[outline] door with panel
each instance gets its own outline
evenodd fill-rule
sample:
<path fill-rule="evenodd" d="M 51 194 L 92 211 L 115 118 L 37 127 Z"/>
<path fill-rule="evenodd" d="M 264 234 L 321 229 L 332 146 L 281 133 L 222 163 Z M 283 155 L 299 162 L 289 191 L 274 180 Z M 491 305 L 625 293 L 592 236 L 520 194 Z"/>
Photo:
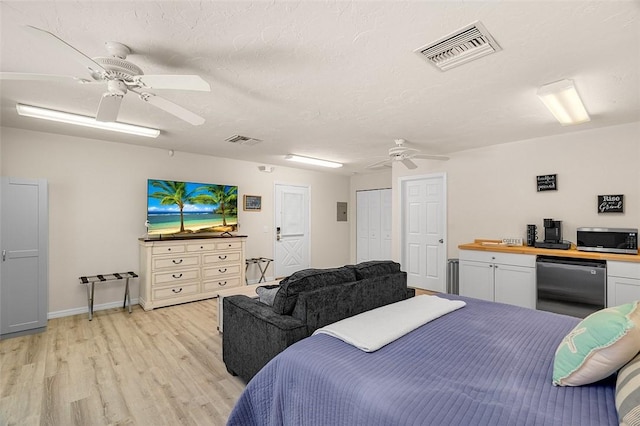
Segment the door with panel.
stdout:
<path fill-rule="evenodd" d="M 310 267 L 310 251 L 309 230 L 310 222 L 309 211 L 309 187 L 275 184 L 275 230 L 274 269 L 276 278 L 288 276 L 295 272 Z"/>
<path fill-rule="evenodd" d="M 0 212 L 0 227 L 2 258 L 0 265 L 0 337 L 6 338 L 45 330 L 47 324 L 48 304 L 48 205 L 47 182 L 42 180 L 2 177 L 0 192 L 1 207 Z"/>
<path fill-rule="evenodd" d="M 402 251 L 402 266 L 407 273 L 409 286 L 440 292 L 446 292 L 446 190 L 445 177 L 442 173 L 428 176 L 402 178 L 401 183 Z"/>

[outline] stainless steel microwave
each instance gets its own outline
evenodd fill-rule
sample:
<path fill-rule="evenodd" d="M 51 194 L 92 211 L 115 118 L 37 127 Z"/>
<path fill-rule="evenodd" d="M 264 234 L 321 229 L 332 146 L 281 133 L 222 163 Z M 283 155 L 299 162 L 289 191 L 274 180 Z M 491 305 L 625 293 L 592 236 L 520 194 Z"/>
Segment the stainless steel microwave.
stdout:
<path fill-rule="evenodd" d="M 577 250 L 583 251 L 629 254 L 638 254 L 638 229 L 634 228 L 607 228 L 581 227 L 577 229 Z"/>

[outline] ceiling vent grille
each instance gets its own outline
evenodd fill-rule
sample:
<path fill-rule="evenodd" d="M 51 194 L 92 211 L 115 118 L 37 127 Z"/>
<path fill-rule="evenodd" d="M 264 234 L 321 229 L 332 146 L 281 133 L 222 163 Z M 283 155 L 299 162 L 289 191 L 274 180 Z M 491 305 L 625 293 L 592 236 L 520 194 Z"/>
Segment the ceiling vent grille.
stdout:
<path fill-rule="evenodd" d="M 250 146 L 255 145 L 261 142 L 261 140 L 244 136 L 240 135 L 234 135 L 224 140 L 225 141 L 239 145 L 245 145 Z"/>
<path fill-rule="evenodd" d="M 442 71 L 450 69 L 487 55 L 494 53 L 501 50 L 501 48 L 485 28 L 479 20 L 437 41 L 422 47 L 414 51 Z"/>

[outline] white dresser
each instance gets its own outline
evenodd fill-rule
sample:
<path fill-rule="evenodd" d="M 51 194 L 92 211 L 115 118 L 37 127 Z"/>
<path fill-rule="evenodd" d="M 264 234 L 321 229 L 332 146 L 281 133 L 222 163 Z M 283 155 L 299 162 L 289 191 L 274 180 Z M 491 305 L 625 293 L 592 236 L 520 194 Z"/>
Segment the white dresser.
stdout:
<path fill-rule="evenodd" d="M 233 237 L 219 237 L 160 240 L 140 240 L 140 286 L 139 303 L 145 310 L 214 297 L 219 290 L 245 285 L 245 236 L 235 236 Z"/>

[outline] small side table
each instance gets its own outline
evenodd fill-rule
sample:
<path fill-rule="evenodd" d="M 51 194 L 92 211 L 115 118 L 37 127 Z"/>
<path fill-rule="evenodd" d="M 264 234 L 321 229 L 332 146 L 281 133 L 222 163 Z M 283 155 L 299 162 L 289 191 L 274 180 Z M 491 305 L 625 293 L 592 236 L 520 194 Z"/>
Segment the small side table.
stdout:
<path fill-rule="evenodd" d="M 88 307 L 89 321 L 91 321 L 93 316 L 94 293 L 95 289 L 95 283 L 103 283 L 108 281 L 125 279 L 125 290 L 123 308 L 124 309 L 128 302 L 128 309 L 130 314 L 132 312 L 129 288 L 129 279 L 139 277 L 135 272 L 121 272 L 120 273 L 106 274 L 102 274 L 94 276 L 85 276 L 79 277 L 80 283 L 85 285 L 87 290 Z"/>
<path fill-rule="evenodd" d="M 269 266 L 273 259 L 262 257 L 256 258 L 249 258 L 245 260 L 246 265 L 245 270 L 245 280 L 248 285 L 248 281 L 246 272 L 248 269 L 250 264 L 257 264 L 258 267 L 261 274 L 260 278 L 258 283 L 266 282 L 265 274 Z"/>

